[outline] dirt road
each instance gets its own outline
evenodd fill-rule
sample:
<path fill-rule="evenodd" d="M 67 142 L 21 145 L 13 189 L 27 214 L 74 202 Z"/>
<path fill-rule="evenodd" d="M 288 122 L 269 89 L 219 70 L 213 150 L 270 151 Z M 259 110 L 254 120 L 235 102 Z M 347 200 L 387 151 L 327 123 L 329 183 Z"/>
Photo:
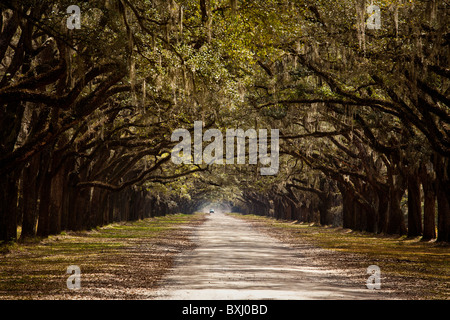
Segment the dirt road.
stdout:
<path fill-rule="evenodd" d="M 293 248 L 258 231 L 246 222 L 220 213 L 212 213 L 204 224 L 198 227 L 193 236 L 193 240 L 197 246 L 194 250 L 190 250 L 183 253 L 178 257 L 171 272 L 162 281 L 156 299 L 190 299 L 194 300 L 209 299 L 213 300 L 220 299 L 226 300 L 231 299 L 303 299 L 386 299 L 382 290 L 372 291 L 366 288 L 365 280 L 356 286 L 354 282 L 339 273 L 339 270 L 324 270 L 316 265 L 301 252 L 310 248 Z"/>

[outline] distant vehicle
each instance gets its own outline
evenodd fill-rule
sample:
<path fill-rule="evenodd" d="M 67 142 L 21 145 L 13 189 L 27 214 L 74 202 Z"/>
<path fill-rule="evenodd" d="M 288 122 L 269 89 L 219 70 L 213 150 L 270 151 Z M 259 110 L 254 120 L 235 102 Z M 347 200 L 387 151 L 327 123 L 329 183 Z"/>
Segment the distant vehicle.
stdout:
<path fill-rule="evenodd" d="M 214 213 L 214 209 L 210 209 L 209 212 L 210 213 Z"/>

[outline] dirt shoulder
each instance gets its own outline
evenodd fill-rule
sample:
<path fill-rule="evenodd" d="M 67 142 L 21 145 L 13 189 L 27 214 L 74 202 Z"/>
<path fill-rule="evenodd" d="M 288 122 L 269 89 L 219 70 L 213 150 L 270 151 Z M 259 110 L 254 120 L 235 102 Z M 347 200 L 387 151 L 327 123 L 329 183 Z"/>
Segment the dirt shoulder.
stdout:
<path fill-rule="evenodd" d="M 9 253 L 0 255 L 0 300 L 15 299 L 144 299 L 149 297 L 156 288 L 158 281 L 172 266 L 174 256 L 184 250 L 193 248 L 195 244 L 190 240 L 191 231 L 204 222 L 205 218 L 204 214 L 186 215 L 179 214 L 146 219 L 133 222 L 111 224 L 94 230 L 76 233 L 72 232 L 64 233 L 35 243 L 17 244 L 12 247 Z M 70 291 L 66 286 L 69 275 L 65 272 L 70 265 L 80 266 L 81 274 L 81 288 Z"/>
<path fill-rule="evenodd" d="M 281 221 L 262 216 L 231 214 L 235 217 L 245 220 L 260 230 L 294 247 L 303 247 L 311 244 L 311 250 L 304 251 L 311 259 L 318 268 L 339 269 L 340 274 L 346 275 L 349 282 L 359 283 L 366 281 L 369 276 L 365 271 L 369 265 L 378 265 L 381 270 L 381 281 L 382 289 L 389 291 L 391 297 L 398 299 L 435 299 L 446 300 L 450 299 L 450 246 L 429 242 L 421 242 L 419 238 L 411 239 L 395 236 L 390 237 L 359 232 L 338 228 L 321 227 L 289 221 Z"/>

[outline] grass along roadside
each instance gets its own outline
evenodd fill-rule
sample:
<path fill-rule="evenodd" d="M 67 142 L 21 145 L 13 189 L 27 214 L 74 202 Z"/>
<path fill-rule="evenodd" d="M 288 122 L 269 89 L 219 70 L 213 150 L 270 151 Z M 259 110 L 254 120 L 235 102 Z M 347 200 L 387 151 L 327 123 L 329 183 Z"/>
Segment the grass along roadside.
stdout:
<path fill-rule="evenodd" d="M 8 246 L 8 253 L 0 254 L 0 299 L 139 299 L 149 297 L 157 282 L 171 265 L 174 254 L 194 245 L 188 239 L 191 229 L 205 220 L 204 214 L 199 213 L 192 215 L 176 214 L 130 222 L 116 223 L 81 232 L 66 232 L 39 241 L 35 240 L 24 243 L 16 243 Z M 67 277 L 66 270 L 69 265 L 78 265 L 81 270 L 81 289 L 69 290 L 66 285 Z"/>
<path fill-rule="evenodd" d="M 421 242 L 419 238 L 409 239 L 405 237 L 378 235 L 339 228 L 324 227 L 290 221 L 277 220 L 272 218 L 254 215 L 244 215 L 232 213 L 231 215 L 249 222 L 271 235 L 294 246 L 306 243 L 325 249 L 329 249 L 327 253 L 318 254 L 319 264 L 330 267 L 347 269 L 349 277 L 355 278 L 360 283 L 364 283 L 368 276 L 364 271 L 370 265 L 378 265 L 382 273 L 382 287 L 392 292 L 393 296 L 405 299 L 450 299 L 450 246 L 429 242 Z"/>

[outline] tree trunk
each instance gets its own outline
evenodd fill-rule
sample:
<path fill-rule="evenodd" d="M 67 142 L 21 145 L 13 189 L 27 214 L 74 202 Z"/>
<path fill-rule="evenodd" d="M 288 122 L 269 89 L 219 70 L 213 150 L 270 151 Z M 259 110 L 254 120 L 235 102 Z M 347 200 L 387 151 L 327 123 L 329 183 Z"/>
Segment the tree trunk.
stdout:
<path fill-rule="evenodd" d="M 378 221 L 377 232 L 380 233 L 386 233 L 387 231 L 387 221 L 389 205 L 389 194 L 381 188 L 379 188 L 378 190 L 377 188 L 378 204 Z"/>
<path fill-rule="evenodd" d="M 51 175 L 46 169 L 43 184 L 41 188 L 40 196 L 39 211 L 37 231 L 37 237 L 46 237 L 49 235 L 50 227 L 49 218 L 50 220 L 50 204 L 51 190 L 51 186 L 52 180 Z"/>
<path fill-rule="evenodd" d="M 402 210 L 401 211 L 400 203 L 403 192 L 397 189 L 393 188 L 390 191 L 390 196 L 388 216 L 387 234 L 396 234 L 403 235 L 407 233 L 406 227 Z"/>
<path fill-rule="evenodd" d="M 363 211 L 361 206 L 355 197 L 355 200 L 353 204 L 354 211 L 353 218 L 353 222 L 354 230 L 363 231 L 362 221 L 363 215 Z"/>
<path fill-rule="evenodd" d="M 288 220 L 292 220 L 292 207 L 290 203 L 287 203 L 286 206 L 285 210 L 286 212 L 286 219 Z"/>
<path fill-rule="evenodd" d="M 422 235 L 421 199 L 420 190 L 420 185 L 419 178 L 417 172 L 414 174 L 409 174 L 408 177 L 408 237 L 414 237 Z"/>
<path fill-rule="evenodd" d="M 67 227 L 68 230 L 77 230 L 77 224 L 76 205 L 78 197 L 79 189 L 75 186 L 78 182 L 79 178 L 77 172 L 72 172 L 69 174 L 67 187 L 68 193 L 68 198 Z"/>
<path fill-rule="evenodd" d="M 62 167 L 53 177 L 51 185 L 50 210 L 49 234 L 59 234 L 61 231 L 61 220 L 63 207 L 64 193 L 64 186 L 65 182 L 64 171 Z"/>
<path fill-rule="evenodd" d="M 424 194 L 424 224 L 423 235 L 422 240 L 430 240 L 436 238 L 435 211 L 436 213 L 436 196 L 435 191 L 433 186 L 431 186 L 423 184 Z"/>
<path fill-rule="evenodd" d="M 437 186 L 437 193 L 438 215 L 438 227 L 437 242 L 450 242 L 450 176 L 450 160 L 441 156 L 437 156 L 436 162 Z"/>
<path fill-rule="evenodd" d="M 36 231 L 38 203 L 39 186 L 38 175 L 40 156 L 36 155 L 31 158 L 28 166 L 24 168 L 23 177 L 23 185 L 22 189 L 23 195 L 23 215 L 21 236 L 20 236 L 22 240 L 27 238 L 36 237 Z"/>
<path fill-rule="evenodd" d="M 450 174 L 450 158 L 445 158 L 440 155 L 436 155 L 434 163 L 436 174 L 436 188 L 438 211 L 438 228 L 437 237 L 436 241 L 443 242 L 450 242 Z"/>
<path fill-rule="evenodd" d="M 0 241 L 13 241 L 17 240 L 17 222 L 18 212 L 17 199 L 19 190 L 18 187 L 18 182 L 23 166 L 22 164 L 16 164 L 13 170 L 0 174 Z M 17 101 L 3 105 L 0 109 L 0 156 L 8 155 L 13 150 L 20 132 L 24 109 L 24 104 Z M 12 27 L 10 35 L 12 37 L 17 26 L 15 20 L 9 20 L 8 24 Z M 1 53 L 0 56 L 3 56 L 4 51 L 0 48 Z M 3 44 L 1 47 L 6 48 Z"/>
<path fill-rule="evenodd" d="M 98 216 L 101 217 L 101 221 L 99 221 L 99 225 L 104 225 L 108 224 L 108 214 L 109 216 L 108 209 L 108 194 L 109 192 L 105 190 L 102 190 L 100 198 L 100 208 L 101 214 Z"/>
<path fill-rule="evenodd" d="M 332 199 L 331 194 L 329 193 L 324 193 L 319 196 L 319 220 L 321 225 L 328 225 L 332 224 L 332 218 L 329 208 L 330 210 L 330 206 Z"/>
<path fill-rule="evenodd" d="M 393 190 L 390 192 L 389 205 L 388 222 L 387 227 L 387 231 L 386 229 L 387 234 L 398 234 L 402 235 L 406 234 L 406 230 L 405 219 L 403 216 L 402 208 L 401 210 L 400 205 L 401 193 L 397 190 Z"/>
<path fill-rule="evenodd" d="M 17 240 L 17 212 L 18 180 L 18 175 L 17 171 L 13 171 L 0 177 L 0 242 L 3 241 L 8 242 Z"/>
<path fill-rule="evenodd" d="M 446 188 L 441 184 L 438 188 L 437 198 L 438 208 L 438 231 L 437 242 L 450 242 L 450 197 L 448 191 L 450 187 L 448 185 Z"/>
<path fill-rule="evenodd" d="M 40 177 L 42 180 L 42 184 L 40 188 L 39 203 L 38 219 L 37 232 L 37 236 L 42 237 L 47 237 L 49 234 L 50 205 L 51 189 L 52 177 L 49 171 L 51 161 L 51 157 L 52 151 L 50 146 L 41 151 L 40 168 Z"/>
<path fill-rule="evenodd" d="M 92 197 L 91 202 L 89 208 L 90 213 L 89 214 L 89 227 L 91 228 L 102 225 L 103 216 L 103 212 L 101 207 L 102 205 L 102 194 L 104 190 L 100 188 L 94 188 L 92 192 Z"/>
<path fill-rule="evenodd" d="M 354 229 L 355 226 L 354 221 L 355 212 L 354 203 L 355 199 L 354 195 L 351 191 L 346 188 L 340 188 L 341 193 L 342 197 L 343 209 L 343 228 Z"/>
<path fill-rule="evenodd" d="M 377 232 L 377 211 L 371 206 L 364 205 L 365 217 L 365 225 L 364 230 L 368 232 L 375 233 Z"/>
<path fill-rule="evenodd" d="M 389 192 L 389 206 L 388 213 L 387 230 L 387 234 L 396 234 L 403 235 L 407 233 L 407 231 L 404 219 L 403 213 L 401 209 L 401 200 L 404 192 L 405 186 L 404 179 L 397 165 L 393 165 L 392 167 L 388 168 Z"/>
<path fill-rule="evenodd" d="M 71 158 L 72 159 L 66 160 L 64 167 L 64 176 L 63 199 L 62 205 L 61 226 L 61 230 L 65 230 L 69 229 L 69 222 L 71 207 L 71 199 L 72 195 L 71 194 L 73 190 L 71 179 L 70 177 L 75 166 L 75 159 Z"/>
<path fill-rule="evenodd" d="M 75 218 L 76 219 L 75 224 L 75 230 L 81 230 L 85 229 L 89 227 L 89 214 L 90 192 L 90 188 L 79 188 L 76 201 L 74 208 Z"/>
<path fill-rule="evenodd" d="M 427 241 L 436 238 L 435 211 L 436 213 L 436 188 L 435 177 L 433 176 L 434 172 L 427 172 L 427 169 L 425 165 L 422 165 L 419 172 L 424 195 L 424 210 L 423 233 L 422 240 Z"/>

